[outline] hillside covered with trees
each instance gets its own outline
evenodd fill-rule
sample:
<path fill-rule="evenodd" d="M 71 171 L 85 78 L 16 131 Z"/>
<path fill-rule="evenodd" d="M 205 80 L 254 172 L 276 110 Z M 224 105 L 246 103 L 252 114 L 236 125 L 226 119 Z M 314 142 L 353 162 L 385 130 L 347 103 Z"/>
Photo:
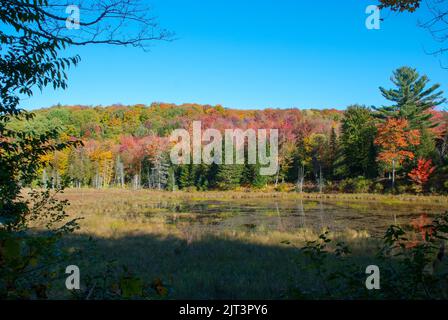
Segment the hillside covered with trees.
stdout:
<path fill-rule="evenodd" d="M 294 184 L 296 191 L 343 192 L 434 192 L 442 193 L 448 191 L 448 148 L 447 115 L 438 106 L 443 104 L 442 92 L 438 92 L 438 85 L 427 86 L 429 81 L 426 76 L 420 77 L 415 69 L 404 67 L 395 71 L 393 78 L 395 89 L 380 89 L 384 97 L 391 101 L 391 105 L 379 108 L 353 105 L 342 111 L 334 110 L 305 110 L 293 109 L 237 110 L 216 106 L 191 104 L 177 105 L 162 103 L 149 105 L 95 107 L 79 106 L 57 106 L 36 111 L 36 116 L 32 121 L 12 123 L 13 129 L 38 132 L 59 128 L 64 133 L 61 138 L 65 141 L 79 139 L 83 141 L 83 146 L 54 152 L 44 157 L 41 176 L 44 183 L 60 184 L 64 182 L 74 187 L 86 187 L 103 188 L 115 186 L 123 187 L 165 189 L 229 190 L 241 187 L 262 188 L 271 185 L 280 190 L 290 189 Z M 193 121 L 201 121 L 203 129 L 212 128 L 222 131 L 233 128 L 243 129 L 272 128 L 279 129 L 279 169 L 276 175 L 268 177 L 259 175 L 258 165 L 174 165 L 170 163 L 169 156 L 170 147 L 169 136 L 174 129 L 183 128 L 191 130 Z"/>

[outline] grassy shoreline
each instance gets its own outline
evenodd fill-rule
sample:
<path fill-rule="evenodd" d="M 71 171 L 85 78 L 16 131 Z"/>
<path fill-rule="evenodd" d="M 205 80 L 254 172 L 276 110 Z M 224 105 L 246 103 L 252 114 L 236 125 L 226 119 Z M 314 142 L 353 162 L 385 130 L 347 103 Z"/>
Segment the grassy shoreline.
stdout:
<path fill-rule="evenodd" d="M 175 199 L 182 198 L 192 200 L 203 200 L 250 199 L 265 198 L 286 199 L 291 200 L 295 199 L 310 200 L 333 200 L 356 201 L 369 202 L 373 201 L 386 204 L 403 204 L 411 202 L 419 203 L 422 202 L 429 204 L 440 205 L 448 204 L 448 196 L 444 195 L 425 195 L 403 194 L 399 195 L 385 194 L 361 193 L 357 194 L 353 193 L 298 193 L 294 192 L 264 191 L 258 191 L 254 190 L 248 191 L 177 191 L 173 192 L 165 191 L 158 191 L 142 189 L 138 190 L 116 188 L 102 189 L 82 188 L 80 189 L 70 188 L 65 190 L 65 194 L 88 193 L 103 193 L 116 194 L 124 197 L 126 194 L 141 195 L 143 196 L 148 195 L 169 199 Z"/>

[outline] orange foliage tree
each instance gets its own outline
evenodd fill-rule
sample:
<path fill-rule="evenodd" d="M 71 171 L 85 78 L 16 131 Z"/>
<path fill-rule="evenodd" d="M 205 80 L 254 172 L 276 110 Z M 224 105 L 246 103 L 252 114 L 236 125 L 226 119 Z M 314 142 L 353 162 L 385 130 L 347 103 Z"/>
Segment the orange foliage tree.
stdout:
<path fill-rule="evenodd" d="M 409 148 L 420 144 L 420 132 L 417 130 L 410 130 L 408 121 L 406 119 L 398 118 L 387 118 L 387 120 L 379 125 L 377 136 L 375 140 L 375 144 L 380 147 L 380 151 L 377 160 L 386 164 L 392 167 L 392 187 L 395 183 L 395 173 L 397 164 L 400 164 L 407 159 L 414 159 L 414 154 Z"/>

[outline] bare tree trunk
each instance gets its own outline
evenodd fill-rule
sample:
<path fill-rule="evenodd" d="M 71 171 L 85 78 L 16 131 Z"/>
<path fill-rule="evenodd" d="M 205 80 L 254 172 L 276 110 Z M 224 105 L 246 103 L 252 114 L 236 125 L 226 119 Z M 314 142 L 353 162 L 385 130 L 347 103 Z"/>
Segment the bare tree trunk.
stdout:
<path fill-rule="evenodd" d="M 159 170 L 158 175 L 158 190 L 160 191 L 162 189 L 161 186 L 161 173 Z"/>
<path fill-rule="evenodd" d="M 53 168 L 52 172 L 52 176 L 51 185 L 52 185 L 51 187 L 54 191 L 55 187 L 55 172 Z"/>
<path fill-rule="evenodd" d="M 278 185 L 279 175 L 280 170 L 280 166 L 278 166 L 276 176 L 275 183 L 275 187 L 279 186 Z"/>
<path fill-rule="evenodd" d="M 116 165 L 116 184 L 120 185 L 122 189 L 123 188 L 124 188 L 125 183 L 124 178 L 125 180 L 124 173 L 124 167 L 119 156 L 117 156 Z"/>
<path fill-rule="evenodd" d="M 61 175 L 60 177 L 59 172 L 56 171 L 56 184 L 57 188 L 60 188 L 61 186 Z"/>
<path fill-rule="evenodd" d="M 323 178 L 322 169 L 320 165 L 319 180 L 319 192 L 322 193 L 324 185 L 324 182 Z"/>
<path fill-rule="evenodd" d="M 94 188 L 99 189 L 100 189 L 101 185 L 101 181 L 100 176 L 99 167 L 97 167 L 97 168 L 94 181 Z"/>
<path fill-rule="evenodd" d="M 48 178 L 47 171 L 48 170 L 44 169 L 42 175 L 42 182 L 43 186 L 45 186 L 46 187 L 48 182 Z"/>
<path fill-rule="evenodd" d="M 396 159 L 392 160 L 392 189 L 396 188 L 395 187 L 395 160 Z"/>
<path fill-rule="evenodd" d="M 172 191 L 174 192 L 176 187 L 175 182 L 175 178 L 174 169 L 172 172 Z"/>
<path fill-rule="evenodd" d="M 305 174 L 304 166 L 302 164 L 298 169 L 298 173 L 297 188 L 300 193 L 304 192 L 303 191 L 304 178 Z"/>
<path fill-rule="evenodd" d="M 135 174 L 134 176 L 133 183 L 133 189 L 136 190 L 139 188 L 139 174 Z"/>

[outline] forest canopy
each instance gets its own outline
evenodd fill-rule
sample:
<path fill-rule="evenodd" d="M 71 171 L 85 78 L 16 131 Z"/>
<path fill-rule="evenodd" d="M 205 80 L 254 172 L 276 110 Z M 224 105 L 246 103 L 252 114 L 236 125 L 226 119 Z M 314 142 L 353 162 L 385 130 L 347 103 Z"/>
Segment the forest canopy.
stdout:
<path fill-rule="evenodd" d="M 229 190 L 242 187 L 257 188 L 275 187 L 279 189 L 288 184 L 301 191 L 308 191 L 383 192 L 393 188 L 396 180 L 401 191 L 429 191 L 446 192 L 445 178 L 447 173 L 446 152 L 447 136 L 446 113 L 426 104 L 419 112 L 408 106 L 400 106 L 375 109 L 357 105 L 350 106 L 345 110 L 328 109 L 324 110 L 275 109 L 253 110 L 239 110 L 210 105 L 154 103 L 150 105 L 76 106 L 56 106 L 35 111 L 35 120 L 10 124 L 17 130 L 44 132 L 50 129 L 60 128 L 63 133 L 61 140 L 83 140 L 83 146 L 55 152 L 44 157 L 41 175 L 43 182 L 51 181 L 55 185 L 65 183 L 74 187 L 90 187 L 101 188 L 117 186 L 124 187 L 165 189 L 169 190 L 186 189 L 206 190 L 211 189 Z M 259 176 L 257 165 L 172 165 L 169 159 L 169 135 L 173 130 L 181 128 L 191 131 L 193 121 L 201 121 L 203 129 L 212 128 L 222 131 L 226 129 L 279 129 L 279 170 L 275 176 L 269 177 Z M 419 162 L 430 160 L 431 179 L 413 181 L 411 177 L 416 176 Z M 408 137 L 410 132 L 418 136 L 418 143 L 404 143 L 399 137 Z M 414 123 L 424 123 L 425 127 L 413 128 Z M 386 138 L 395 131 L 396 141 Z M 394 119 L 394 111 L 399 123 L 384 119 Z M 384 94 L 393 95 L 393 91 L 384 90 Z"/>

